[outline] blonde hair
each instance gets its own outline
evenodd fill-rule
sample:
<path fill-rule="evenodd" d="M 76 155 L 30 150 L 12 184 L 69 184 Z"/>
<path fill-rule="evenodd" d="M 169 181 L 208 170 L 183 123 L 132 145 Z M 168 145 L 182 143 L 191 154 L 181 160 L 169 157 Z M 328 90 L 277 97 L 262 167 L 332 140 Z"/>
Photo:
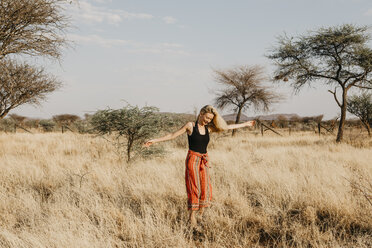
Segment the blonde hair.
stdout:
<path fill-rule="evenodd" d="M 212 120 L 208 125 L 209 128 L 214 132 L 220 132 L 226 130 L 227 130 L 227 124 L 220 114 L 218 112 L 214 107 L 210 105 L 205 105 L 200 111 L 198 118 L 198 120 L 201 114 L 210 113 L 214 115 L 213 119 Z"/>

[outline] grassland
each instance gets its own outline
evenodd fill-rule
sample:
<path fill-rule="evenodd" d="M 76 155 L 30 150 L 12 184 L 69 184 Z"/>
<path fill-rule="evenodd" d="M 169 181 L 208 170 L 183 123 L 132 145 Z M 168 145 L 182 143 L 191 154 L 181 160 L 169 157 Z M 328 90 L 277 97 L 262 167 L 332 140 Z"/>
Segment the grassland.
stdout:
<path fill-rule="evenodd" d="M 186 198 L 184 182 L 184 162 L 187 150 L 185 139 L 181 138 L 164 144 L 168 152 L 166 156 L 145 161 L 139 160 L 129 164 L 119 158 L 110 144 L 98 137 L 68 133 L 34 134 L 0 134 L 0 247 L 372 247 L 372 206 L 369 201 L 372 190 L 372 155 L 371 140 L 366 138 L 361 141 L 336 144 L 331 136 L 319 137 L 310 133 L 297 133 L 285 137 L 263 136 L 241 132 L 234 138 L 222 135 L 214 136 L 209 148 L 212 168 L 213 204 L 195 230 L 190 230 L 187 223 Z"/>

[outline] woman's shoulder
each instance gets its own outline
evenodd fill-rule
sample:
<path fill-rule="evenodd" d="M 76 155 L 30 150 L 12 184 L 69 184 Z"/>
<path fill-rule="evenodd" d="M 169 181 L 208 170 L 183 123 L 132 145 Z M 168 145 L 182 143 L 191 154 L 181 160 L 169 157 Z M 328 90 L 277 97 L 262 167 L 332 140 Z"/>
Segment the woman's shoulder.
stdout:
<path fill-rule="evenodd" d="M 187 122 L 185 125 L 185 127 L 190 128 L 192 129 L 195 125 L 195 123 L 193 122 Z"/>
<path fill-rule="evenodd" d="M 184 129 L 185 127 L 187 132 L 190 136 L 191 134 L 193 131 L 193 130 L 195 123 L 191 122 L 187 122 L 184 127 Z"/>

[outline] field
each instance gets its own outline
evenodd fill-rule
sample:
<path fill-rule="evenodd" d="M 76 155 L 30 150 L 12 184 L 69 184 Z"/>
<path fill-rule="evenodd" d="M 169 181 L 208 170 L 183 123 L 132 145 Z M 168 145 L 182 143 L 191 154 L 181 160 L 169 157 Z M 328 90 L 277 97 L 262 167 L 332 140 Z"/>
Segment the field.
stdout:
<path fill-rule="evenodd" d="M 201 247 L 372 247 L 372 154 L 371 139 L 341 144 L 335 144 L 334 137 L 326 136 L 320 137 L 311 133 L 297 133 L 284 137 L 240 132 L 237 136 L 214 135 L 209 148 L 212 168 L 213 204 L 199 223 L 198 228 L 191 230 L 187 224 L 186 197 L 184 181 L 184 162 L 187 151 L 185 137 L 164 144 L 168 152 L 164 157 L 135 161 L 129 164 L 119 158 L 110 144 L 102 138 L 70 133 L 29 134 L 25 133 L 10 134 L 0 133 L 0 247 Z"/>

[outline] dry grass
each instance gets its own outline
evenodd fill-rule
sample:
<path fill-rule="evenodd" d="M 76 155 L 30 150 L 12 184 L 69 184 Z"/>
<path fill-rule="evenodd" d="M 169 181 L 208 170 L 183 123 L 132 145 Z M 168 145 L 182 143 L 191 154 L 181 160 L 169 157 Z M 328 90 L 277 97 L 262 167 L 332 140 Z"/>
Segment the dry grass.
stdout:
<path fill-rule="evenodd" d="M 335 144 L 332 137 L 321 137 L 304 133 L 287 137 L 261 136 L 241 133 L 236 137 L 214 137 L 209 150 L 211 159 L 214 202 L 197 230 L 191 231 L 187 225 L 186 198 L 184 182 L 185 138 L 164 144 L 170 152 L 164 157 L 146 161 L 137 161 L 129 165 L 120 160 L 106 141 L 85 135 L 67 134 L 0 134 L 0 247 L 372 247 L 372 206 L 368 201 L 372 188 L 372 148 L 367 147 L 361 148 L 348 144 Z"/>

